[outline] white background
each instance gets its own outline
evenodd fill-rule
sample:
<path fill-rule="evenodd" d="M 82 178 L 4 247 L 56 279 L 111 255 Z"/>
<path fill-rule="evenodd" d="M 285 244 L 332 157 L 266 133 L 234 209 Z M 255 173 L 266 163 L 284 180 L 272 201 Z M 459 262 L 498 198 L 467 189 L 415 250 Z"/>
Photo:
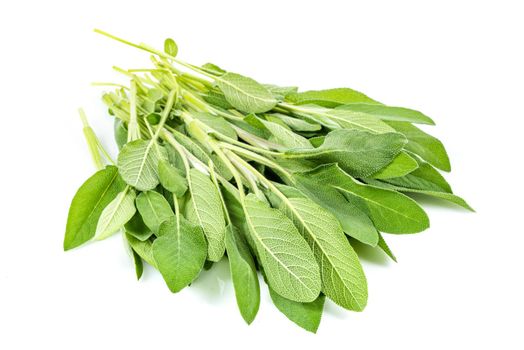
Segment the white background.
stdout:
<path fill-rule="evenodd" d="M 0 307 L 0 349 L 91 349 L 260 348 L 437 349 L 522 349 L 524 318 L 522 198 L 524 64 L 523 43 L 524 23 L 519 1 L 263 1 L 3 1 L 0 7 L 1 194 Z M 203 274 L 193 286 L 173 296 L 155 271 L 147 268 L 142 281 L 136 282 L 132 265 L 119 236 L 66 253 L 61 251 L 68 206 L 78 186 L 94 171 L 75 109 L 83 105 L 104 144 L 113 151 L 112 122 L 99 100 L 101 89 L 89 86 L 91 81 L 114 81 L 122 78 L 111 70 L 112 65 L 129 68 L 146 66 L 149 56 L 93 33 L 95 26 L 135 41 L 161 46 L 165 37 L 172 36 L 179 44 L 181 58 L 200 65 L 208 60 L 263 82 L 312 88 L 353 87 L 384 103 L 420 109 L 438 122 L 430 131 L 443 140 L 451 157 L 453 170 L 448 177 L 457 194 L 464 196 L 478 212 L 474 214 L 432 201 L 423 202 L 431 218 L 431 228 L 421 235 L 386 236 L 400 263 L 390 263 L 379 254 L 368 252 L 362 257 L 370 287 L 369 304 L 363 313 L 347 312 L 328 302 L 317 336 L 306 332 L 289 322 L 271 304 L 264 286 L 259 316 L 251 326 L 246 326 L 237 311 L 226 262 Z"/>

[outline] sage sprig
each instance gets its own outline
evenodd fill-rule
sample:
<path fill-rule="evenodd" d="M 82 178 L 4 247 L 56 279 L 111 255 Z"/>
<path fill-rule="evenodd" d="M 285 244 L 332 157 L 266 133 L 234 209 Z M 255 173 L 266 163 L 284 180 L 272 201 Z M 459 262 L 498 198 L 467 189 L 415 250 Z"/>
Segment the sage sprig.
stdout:
<path fill-rule="evenodd" d="M 127 77 L 130 85 L 106 84 L 117 89 L 102 95 L 109 114 L 115 118 L 115 139 L 120 151 L 115 164 L 104 149 L 81 112 L 85 135 L 98 171 L 83 184 L 74 197 L 69 212 L 63 248 L 69 250 L 89 241 L 104 239 L 120 231 L 132 254 L 138 279 L 142 274 L 144 261 L 159 271 L 173 294 L 190 285 L 205 268 L 227 256 L 239 310 L 247 324 L 255 319 L 260 303 L 259 271 L 268 285 L 271 298 L 279 310 L 291 320 L 308 331 L 316 332 L 326 297 L 347 310 L 362 311 L 367 304 L 368 294 L 366 278 L 353 244 L 354 240 L 379 249 L 396 261 L 382 234 L 410 234 L 420 232 L 429 227 L 429 217 L 410 194 L 436 197 L 472 210 L 463 199 L 455 195 L 440 172 L 451 170 L 448 156 L 441 142 L 413 124 L 434 125 L 434 121 L 418 111 L 383 104 L 357 91 L 345 88 L 299 92 L 297 88 L 264 84 L 209 63 L 198 67 L 177 58 L 178 47 L 174 40 L 166 39 L 163 52 L 142 44 L 135 44 L 98 30 L 101 34 L 150 53 L 152 66 L 146 69 L 115 69 Z"/>

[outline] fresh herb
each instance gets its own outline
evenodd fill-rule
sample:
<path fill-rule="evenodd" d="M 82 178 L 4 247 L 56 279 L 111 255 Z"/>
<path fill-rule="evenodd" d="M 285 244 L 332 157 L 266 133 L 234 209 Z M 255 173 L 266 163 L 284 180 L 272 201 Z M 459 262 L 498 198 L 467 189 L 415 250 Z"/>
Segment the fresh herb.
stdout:
<path fill-rule="evenodd" d="M 115 69 L 129 78 L 129 87 L 110 83 L 118 89 L 104 94 L 103 99 L 115 121 L 115 139 L 120 150 L 116 165 L 100 143 L 81 110 L 84 133 L 98 171 L 79 188 L 70 207 L 63 249 L 69 250 L 89 241 L 104 239 L 121 230 L 133 258 L 137 278 L 142 277 L 143 261 L 159 270 L 170 290 L 175 293 L 190 285 L 202 271 L 227 255 L 238 306 L 242 316 L 249 325 L 255 318 L 260 304 L 259 272 L 263 275 L 274 303 L 289 319 L 309 331 L 316 333 L 326 297 L 347 310 L 362 311 L 367 303 L 368 294 L 366 278 L 357 254 L 350 243 L 355 240 L 380 250 L 397 261 L 381 233 L 408 234 L 420 232 L 429 227 L 428 216 L 410 194 L 436 197 L 472 210 L 463 199 L 453 194 L 450 186 L 438 170 L 450 171 L 448 155 L 440 141 L 412 124 L 434 124 L 433 120 L 418 111 L 384 105 L 359 92 L 346 88 L 301 92 L 296 88 L 264 84 L 209 63 L 199 67 L 177 59 L 178 47 L 174 40 L 166 39 L 163 52 L 142 44 L 135 44 L 98 30 L 97 32 L 152 54 L 152 67 L 147 69 Z"/>

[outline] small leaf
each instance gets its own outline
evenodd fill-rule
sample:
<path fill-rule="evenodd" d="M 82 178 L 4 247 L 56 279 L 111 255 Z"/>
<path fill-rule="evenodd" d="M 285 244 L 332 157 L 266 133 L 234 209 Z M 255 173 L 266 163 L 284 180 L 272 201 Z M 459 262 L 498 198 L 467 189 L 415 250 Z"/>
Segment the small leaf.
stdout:
<path fill-rule="evenodd" d="M 237 139 L 237 135 L 235 131 L 231 126 L 224 118 L 205 113 L 193 113 L 191 116 L 201 121 L 208 127 L 223 135 L 235 140 Z"/>
<path fill-rule="evenodd" d="M 159 178 L 160 182 L 164 188 L 173 193 L 178 198 L 183 196 L 187 190 L 187 181 L 183 175 L 173 166 L 167 161 L 161 160 L 159 163 L 159 170 L 158 168 Z"/>
<path fill-rule="evenodd" d="M 178 52 L 178 47 L 176 43 L 173 39 L 169 38 L 164 41 L 164 51 L 169 55 L 175 58 Z"/>
<path fill-rule="evenodd" d="M 321 129 L 321 125 L 303 120 L 298 118 L 291 117 L 283 114 L 278 113 L 266 114 L 266 117 L 270 120 L 270 118 L 275 118 L 280 120 L 286 124 L 287 126 L 296 131 L 302 132 L 313 131 L 317 131 Z"/>
<path fill-rule="evenodd" d="M 321 106 L 330 108 L 349 103 L 377 103 L 376 101 L 357 91 L 347 88 L 333 88 L 335 89 L 319 90 L 314 90 L 286 95 L 287 100 L 296 104 L 315 104 Z"/>
<path fill-rule="evenodd" d="M 309 149 L 293 149 L 286 152 L 286 158 L 298 158 L 311 160 L 319 164 L 338 163 L 340 167 L 355 177 L 366 177 L 374 173 L 388 165 L 400 152 L 406 141 L 402 135 L 396 133 L 376 134 L 355 130 L 336 130 L 329 133 L 320 147 Z"/>
<path fill-rule="evenodd" d="M 212 63 L 207 63 L 201 66 L 206 72 L 219 76 L 220 76 L 226 73 L 226 71 L 218 66 Z"/>
<path fill-rule="evenodd" d="M 418 161 L 418 168 L 408 174 L 401 177 L 391 178 L 385 179 L 386 182 L 401 187 L 422 190 L 426 190 L 440 192 L 452 193 L 450 185 L 440 173 L 430 165 L 422 161 Z"/>
<path fill-rule="evenodd" d="M 130 185 L 141 191 L 147 191 L 153 189 L 159 184 L 158 175 L 158 161 L 165 158 L 165 154 L 160 154 L 153 142 L 149 142 L 144 140 L 139 139 L 126 144 L 122 149 L 118 157 L 118 167 L 120 174 L 125 182 Z"/>
<path fill-rule="evenodd" d="M 125 188 L 125 184 L 118 174 L 117 168 L 113 166 L 107 166 L 106 168 L 97 172 L 81 185 L 73 199 L 69 210 L 63 246 L 65 251 L 76 247 L 90 240 L 95 234 L 98 221 L 103 209 Z"/>
<path fill-rule="evenodd" d="M 264 126 L 272 134 L 268 141 L 274 142 L 285 147 L 290 148 L 313 148 L 311 144 L 307 139 L 280 125 L 276 123 L 264 120 L 260 120 Z"/>
<path fill-rule="evenodd" d="M 244 210 L 247 224 L 252 238 L 271 287 L 279 294 L 284 297 L 295 301 L 308 302 L 315 300 L 319 294 L 321 286 L 319 268 L 314 256 L 308 245 L 291 221 L 279 210 L 270 207 L 265 203 L 261 201 L 253 194 L 249 194 L 244 201 Z"/>
<path fill-rule="evenodd" d="M 281 296 L 270 288 L 269 289 L 271 298 L 274 304 L 280 312 L 281 312 L 290 320 L 302 328 L 310 332 L 316 333 L 320 323 L 325 300 L 325 296 L 321 294 L 318 298 L 311 302 L 305 303 L 298 302 L 287 299 Z"/>
<path fill-rule="evenodd" d="M 141 192 L 136 199 L 136 206 L 144 222 L 151 231 L 156 234 L 159 234 L 160 225 L 167 220 L 174 217 L 174 214 L 167 200 L 160 193 L 153 191 Z"/>
<path fill-rule="evenodd" d="M 274 97 L 280 101 L 283 101 L 288 95 L 293 94 L 297 92 L 298 88 L 294 86 L 286 86 L 284 87 L 271 84 L 263 84 L 263 85 L 267 90 L 271 92 Z"/>
<path fill-rule="evenodd" d="M 397 262 L 397 258 L 396 257 L 393 253 L 381 234 L 379 234 L 379 239 L 378 246 L 387 255 L 395 262 Z"/>
<path fill-rule="evenodd" d="M 224 94 L 227 101 L 236 108 L 247 113 L 261 113 L 272 109 L 276 105 L 277 101 L 269 91 L 263 86 L 254 80 L 235 73 L 229 73 L 229 71 L 216 80 L 218 86 Z"/>
<path fill-rule="evenodd" d="M 174 293 L 178 292 L 189 284 L 197 277 L 201 270 L 206 259 L 207 250 L 205 238 L 200 227 L 193 225 L 188 221 L 182 217 L 174 218 L 174 217 L 162 223 L 160 227 L 160 236 L 153 242 L 152 249 L 154 259 L 164 279 L 170 290 Z"/>
<path fill-rule="evenodd" d="M 134 202 L 136 197 L 135 191 L 127 187 L 114 198 L 103 210 L 98 221 L 94 239 L 98 240 L 102 240 L 114 234 L 120 229 L 132 218 L 136 211 L 135 204 Z"/>
<path fill-rule="evenodd" d="M 152 244 L 150 240 L 143 241 L 137 240 L 133 235 L 126 234 L 125 237 L 127 241 L 133 250 L 135 252 L 145 261 L 152 267 L 157 268 L 156 263 L 154 260 L 152 250 Z"/>
<path fill-rule="evenodd" d="M 127 142 L 128 131 L 123 122 L 119 119 L 115 118 L 114 129 L 114 134 L 118 149 L 121 150 L 122 148 Z"/>
<path fill-rule="evenodd" d="M 254 319 L 258 311 L 260 302 L 260 290 L 257 272 L 254 261 L 247 244 L 242 237 L 239 231 L 232 226 L 228 226 L 226 233 L 226 248 L 228 256 L 231 274 L 233 282 L 238 307 L 243 318 L 249 325 Z"/>

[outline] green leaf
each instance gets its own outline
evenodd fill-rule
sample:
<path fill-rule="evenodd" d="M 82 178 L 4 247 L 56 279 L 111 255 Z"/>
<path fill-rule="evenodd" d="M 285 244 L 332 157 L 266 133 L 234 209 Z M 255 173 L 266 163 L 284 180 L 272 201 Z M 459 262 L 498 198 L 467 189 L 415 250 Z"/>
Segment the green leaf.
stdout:
<path fill-rule="evenodd" d="M 140 279 L 143 273 L 143 263 L 141 258 L 131 247 L 132 258 L 133 258 L 137 280 L 141 280 Z"/>
<path fill-rule="evenodd" d="M 226 73 L 226 71 L 218 66 L 212 63 L 207 63 L 201 66 L 206 72 L 219 76 L 220 76 Z"/>
<path fill-rule="evenodd" d="M 338 221 L 332 214 L 310 200 L 303 198 L 290 198 L 283 201 L 284 210 L 294 223 L 313 251 L 320 268 L 322 283 L 322 291 L 337 304 L 349 310 L 362 311 L 367 303 L 367 282 L 362 267 L 356 254 L 346 238 Z"/>
<path fill-rule="evenodd" d="M 122 149 L 118 157 L 118 167 L 120 174 L 125 182 L 130 185 L 141 191 L 147 191 L 153 189 L 159 184 L 158 175 L 158 163 L 160 159 L 164 159 L 165 155 L 158 151 L 153 142 L 143 140 L 139 139 L 126 144 Z"/>
<path fill-rule="evenodd" d="M 181 216 L 176 219 L 173 217 L 160 225 L 160 236 L 153 242 L 152 247 L 153 256 L 158 268 L 170 290 L 174 293 L 178 292 L 191 283 L 198 275 L 203 268 L 207 253 L 206 241 L 201 228 L 192 224 Z"/>
<path fill-rule="evenodd" d="M 284 314 L 287 318 L 302 328 L 312 333 L 316 333 L 320 323 L 325 300 L 325 295 L 319 295 L 313 302 L 303 303 L 294 301 L 284 298 L 270 288 L 269 289 L 271 298 L 274 304 L 280 312 Z"/>
<path fill-rule="evenodd" d="M 126 233 L 132 236 L 141 241 L 145 241 L 149 239 L 153 234 L 153 233 L 145 224 L 139 212 L 136 212 L 129 222 L 124 225 Z"/>
<path fill-rule="evenodd" d="M 336 110 L 340 109 L 364 114 L 384 120 L 415 123 L 433 125 L 435 124 L 433 120 L 420 112 L 415 110 L 399 107 L 392 107 L 379 104 L 361 103 L 352 103 L 337 107 Z"/>
<path fill-rule="evenodd" d="M 335 216 L 340 223 L 344 232 L 348 235 L 356 239 L 361 242 L 372 246 L 376 246 L 379 238 L 378 233 L 373 223 L 366 213 L 355 205 L 347 201 L 345 197 L 335 188 L 321 184 L 314 178 L 298 173 L 294 175 L 297 187 L 309 198 L 327 210 Z M 289 196 L 287 192 L 285 196 Z"/>
<path fill-rule="evenodd" d="M 397 262 L 397 258 L 396 257 L 393 253 L 390 248 L 387 244 L 382 235 L 383 234 L 379 234 L 379 237 L 378 246 L 387 255 L 395 262 Z"/>
<path fill-rule="evenodd" d="M 314 104 L 331 108 L 344 104 L 355 103 L 377 103 L 376 101 L 357 91 L 347 88 L 333 88 L 335 89 L 319 90 L 314 90 L 286 95 L 286 100 L 296 104 Z"/>
<path fill-rule="evenodd" d="M 125 184 L 118 174 L 118 169 L 113 166 L 107 166 L 106 168 L 97 172 L 82 184 L 74 196 L 69 210 L 63 246 L 65 251 L 79 246 L 94 237 L 99 218 L 104 208 L 125 188 Z"/>
<path fill-rule="evenodd" d="M 380 181 L 372 180 L 367 180 L 365 181 L 371 185 L 400 192 L 415 193 L 445 200 L 451 202 L 471 211 L 475 210 L 462 198 L 456 195 L 451 193 L 443 192 L 428 190 L 422 190 L 403 187 L 394 185 Z"/>
<path fill-rule="evenodd" d="M 441 170 L 446 171 L 450 171 L 451 169 L 449 158 L 442 142 L 436 138 L 424 132 L 415 126 L 409 123 L 388 121 L 387 123 L 397 131 L 403 134 L 407 138 L 408 142 L 406 145 L 406 149 L 418 155 L 427 162 Z"/>
<path fill-rule="evenodd" d="M 379 231 L 391 233 L 414 233 L 422 231 L 429 227 L 429 220 L 426 213 L 423 210 L 415 201 L 408 197 L 397 192 L 363 184 L 359 182 L 346 173 L 335 164 L 320 166 L 314 170 L 304 175 L 313 177 L 320 183 L 327 184 L 338 190 L 345 195 L 348 200 L 365 211 L 370 217 Z"/>
<path fill-rule="evenodd" d="M 412 172 L 418 168 L 418 163 L 415 159 L 411 157 L 405 152 L 400 152 L 397 156 L 391 163 L 374 174 L 371 175 L 372 178 L 379 179 L 384 179 L 400 177 L 408 174 Z"/>
<path fill-rule="evenodd" d="M 219 133 L 224 135 L 230 138 L 235 140 L 237 139 L 237 135 L 235 131 L 231 126 L 224 118 L 206 113 L 192 113 L 191 116 L 203 122 L 207 127 L 212 129 Z"/>
<path fill-rule="evenodd" d="M 163 187 L 174 194 L 178 198 L 183 196 L 187 190 L 187 181 L 183 175 L 173 166 L 167 161 L 162 160 L 159 162 L 159 166 L 158 173 L 160 182 Z"/>
<path fill-rule="evenodd" d="M 314 300 L 318 297 L 321 287 L 319 268 L 314 256 L 307 243 L 290 220 L 279 210 L 270 207 L 265 203 L 261 201 L 253 194 L 249 194 L 245 199 L 243 204 L 247 224 L 252 238 L 271 287 L 279 294 L 288 299 L 301 302 L 309 302 Z"/>
<path fill-rule="evenodd" d="M 202 94 L 202 98 L 208 103 L 220 108 L 225 109 L 232 109 L 233 107 L 225 98 L 225 97 L 221 92 L 213 90 L 211 90 L 206 93 Z"/>
<path fill-rule="evenodd" d="M 311 144 L 307 139 L 280 125 L 276 123 L 264 120 L 261 120 L 264 126 L 271 134 L 269 141 L 279 144 L 285 147 L 292 148 L 313 148 Z"/>
<path fill-rule="evenodd" d="M 268 120 L 277 119 L 281 121 L 287 125 L 287 126 L 293 130 L 300 132 L 317 131 L 321 129 L 321 125 L 316 123 L 309 122 L 304 120 L 292 117 L 279 113 L 274 113 L 270 114 L 267 114 L 266 117 Z"/>
<path fill-rule="evenodd" d="M 133 235 L 126 234 L 125 237 L 127 241 L 133 250 L 135 252 L 145 261 L 151 266 L 157 269 L 156 263 L 154 260 L 152 250 L 152 244 L 150 240 L 143 241 L 137 240 Z"/>
<path fill-rule="evenodd" d="M 191 195 L 191 199 L 187 206 L 188 210 L 187 215 L 188 219 L 202 228 L 207 239 L 208 247 L 208 259 L 215 262 L 220 260 L 224 253 L 225 249 L 225 235 L 226 227 L 224 215 L 219 195 L 216 188 L 210 178 L 202 173 L 195 169 L 191 169 L 188 175 L 188 182 Z"/>
<path fill-rule="evenodd" d="M 355 130 L 336 130 L 329 133 L 320 147 L 309 149 L 298 149 L 290 150 L 285 154 L 289 158 L 299 158 L 311 160 L 319 164 L 338 163 L 340 167 L 351 174 L 356 177 L 366 177 L 374 173 L 388 165 L 400 152 L 406 141 L 404 137 L 400 134 L 394 133 L 376 134 Z"/>
<path fill-rule="evenodd" d="M 117 144 L 118 149 L 121 150 L 122 148 L 127 142 L 128 131 L 123 122 L 119 119 L 115 118 L 114 129 L 114 134 L 115 140 Z"/>
<path fill-rule="evenodd" d="M 136 206 L 144 222 L 153 233 L 158 234 L 162 223 L 167 220 L 174 217 L 174 214 L 167 200 L 159 192 L 154 191 L 141 192 L 136 199 Z"/>
<path fill-rule="evenodd" d="M 217 78 L 216 82 L 218 86 L 224 94 L 227 101 L 236 108 L 247 113 L 261 113 L 272 109 L 276 105 L 277 101 L 269 91 L 263 86 L 254 80 L 235 73 L 229 73 L 229 72 Z"/>
<path fill-rule="evenodd" d="M 235 291 L 237 304 L 241 314 L 247 324 L 250 324 L 255 318 L 259 308 L 260 300 L 260 290 L 257 272 L 253 258 L 246 243 L 238 230 L 232 226 L 228 226 L 226 233 L 226 248 L 228 256 L 231 274 Z"/>
<path fill-rule="evenodd" d="M 94 238 L 97 240 L 102 240 L 112 235 L 122 228 L 133 216 L 136 212 L 135 203 L 134 203 L 136 196 L 135 191 L 127 187 L 123 191 L 118 194 L 104 209 L 101 214 L 98 221 Z"/>
<path fill-rule="evenodd" d="M 164 51 L 169 55 L 175 58 L 178 52 L 178 47 L 176 43 L 173 39 L 169 38 L 167 38 L 164 42 Z"/>
<path fill-rule="evenodd" d="M 289 86 L 283 87 L 271 84 L 261 84 L 269 91 L 270 91 L 273 96 L 280 101 L 282 101 L 290 94 L 296 93 L 298 89 L 297 87 L 293 86 Z"/>
<path fill-rule="evenodd" d="M 418 168 L 405 176 L 394 178 L 385 179 L 385 181 L 393 185 L 400 186 L 400 187 L 441 192 L 452 193 L 451 187 L 441 174 L 429 164 L 421 161 L 419 161 Z"/>

